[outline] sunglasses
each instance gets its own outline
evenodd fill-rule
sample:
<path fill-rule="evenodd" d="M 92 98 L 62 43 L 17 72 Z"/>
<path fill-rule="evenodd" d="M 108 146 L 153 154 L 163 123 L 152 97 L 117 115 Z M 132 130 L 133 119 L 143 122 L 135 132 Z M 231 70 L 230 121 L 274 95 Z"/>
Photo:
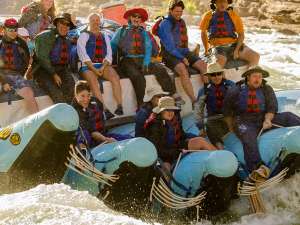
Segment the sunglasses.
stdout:
<path fill-rule="evenodd" d="M 70 22 L 65 20 L 60 20 L 59 23 L 63 25 L 71 27 L 70 26 Z"/>
<path fill-rule="evenodd" d="M 141 15 L 137 14 L 133 14 L 132 17 L 135 18 L 142 18 Z"/>
<path fill-rule="evenodd" d="M 11 32 L 17 32 L 17 28 L 5 28 L 6 31 Z"/>
<path fill-rule="evenodd" d="M 213 77 L 220 76 L 224 73 L 220 72 L 216 72 L 218 73 L 212 73 L 208 75 L 211 77 Z"/>

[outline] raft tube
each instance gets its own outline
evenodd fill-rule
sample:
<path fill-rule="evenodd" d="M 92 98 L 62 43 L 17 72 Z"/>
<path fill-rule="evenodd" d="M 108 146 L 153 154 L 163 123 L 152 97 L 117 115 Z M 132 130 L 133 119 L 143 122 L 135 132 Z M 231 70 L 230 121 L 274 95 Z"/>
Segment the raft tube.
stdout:
<path fill-rule="evenodd" d="M 60 181 L 64 174 L 66 168 L 64 164 L 69 150 L 69 145 L 73 142 L 74 136 L 79 124 L 79 120 L 77 112 L 69 105 L 61 103 L 50 107 L 23 119 L 18 122 L 4 128 L 0 128 L 0 179 L 1 177 L 0 189 L 4 192 L 20 191 L 41 183 L 51 183 Z"/>
<path fill-rule="evenodd" d="M 87 190 L 92 194 L 98 197 L 115 209 L 126 212 L 129 209 L 134 205 L 145 206 L 145 204 L 148 200 L 152 182 L 155 173 L 154 166 L 157 160 L 157 152 L 153 144 L 145 138 L 134 138 L 131 139 L 98 146 L 91 150 L 90 160 L 96 169 L 106 174 L 114 175 L 118 175 L 119 179 L 110 186 L 106 184 L 96 182 L 85 177 L 70 169 L 67 170 L 63 180 L 63 182 L 78 190 Z M 103 198 L 108 192 L 109 194 L 104 200 Z"/>
<path fill-rule="evenodd" d="M 289 167 L 288 176 L 289 176 L 295 173 L 300 167 L 300 125 L 295 127 L 289 127 L 277 128 L 269 131 L 265 133 L 259 138 L 258 142 L 260 155 L 262 160 L 271 170 L 271 175 L 276 175 L 279 171 L 285 167 Z M 240 141 L 235 134 L 231 133 L 226 136 L 224 143 L 225 148 L 232 152 L 238 159 L 240 163 L 240 167 L 239 172 L 241 178 L 244 179 L 249 175 L 245 168 L 244 154 L 242 145 Z"/>

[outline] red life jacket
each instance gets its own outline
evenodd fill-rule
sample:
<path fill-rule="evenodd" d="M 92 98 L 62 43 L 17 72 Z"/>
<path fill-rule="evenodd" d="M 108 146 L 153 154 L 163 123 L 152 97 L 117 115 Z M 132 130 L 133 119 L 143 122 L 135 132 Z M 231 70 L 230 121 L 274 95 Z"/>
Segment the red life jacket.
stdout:
<path fill-rule="evenodd" d="M 96 130 L 101 133 L 104 131 L 104 120 L 102 106 L 98 105 L 97 101 L 91 101 L 88 108 L 90 113 L 89 118 L 91 124 L 94 130 Z"/>
<path fill-rule="evenodd" d="M 216 38 L 221 38 L 228 37 L 237 38 L 236 34 L 235 33 L 235 28 L 233 23 L 228 12 L 229 11 L 221 12 L 217 12 L 217 11 L 212 14 L 212 16 L 208 30 L 209 32 L 209 39 Z"/>
<path fill-rule="evenodd" d="M 187 28 L 185 23 L 184 20 L 181 19 L 181 20 L 176 23 L 179 23 L 180 39 L 180 46 L 178 47 L 183 48 L 188 48 L 188 41 Z"/>
<path fill-rule="evenodd" d="M 93 62 L 98 63 L 102 63 L 104 58 L 104 54 L 102 53 L 104 53 L 103 48 L 104 47 L 102 34 L 100 34 L 96 36 L 96 41 L 94 55 Z"/>
<path fill-rule="evenodd" d="M 53 65 L 67 65 L 69 62 L 70 46 L 70 42 L 64 38 L 60 37 L 58 37 L 53 48 L 50 53 L 50 58 Z"/>
<path fill-rule="evenodd" d="M 251 112 L 257 113 L 261 111 L 260 108 L 259 99 L 258 99 L 256 94 L 256 90 L 250 90 L 248 91 L 247 108 L 247 112 L 253 113 Z"/>

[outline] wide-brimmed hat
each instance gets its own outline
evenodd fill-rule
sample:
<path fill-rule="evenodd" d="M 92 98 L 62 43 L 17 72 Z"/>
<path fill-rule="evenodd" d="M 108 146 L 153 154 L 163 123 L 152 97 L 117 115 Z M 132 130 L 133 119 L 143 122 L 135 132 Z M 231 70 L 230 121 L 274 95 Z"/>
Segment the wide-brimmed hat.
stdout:
<path fill-rule="evenodd" d="M 13 18 L 8 18 L 10 19 L 6 19 L 4 22 L 3 26 L 6 28 L 16 28 L 14 29 L 18 28 L 19 25 L 18 24 L 17 20 Z"/>
<path fill-rule="evenodd" d="M 163 91 L 161 87 L 158 85 L 154 85 L 150 87 L 145 90 L 145 94 L 143 100 L 144 102 L 148 102 L 151 101 L 154 96 L 159 95 L 167 95 L 170 93 L 168 92 Z"/>
<path fill-rule="evenodd" d="M 69 24 L 70 30 L 77 28 L 76 27 L 74 23 L 73 23 L 71 14 L 69 13 L 63 13 L 55 17 L 55 19 L 53 21 L 54 26 L 57 26 L 57 22 L 62 19 L 63 19 L 69 22 L 70 26 Z"/>
<path fill-rule="evenodd" d="M 224 68 L 222 68 L 220 64 L 216 62 L 214 63 L 208 64 L 207 69 L 206 75 L 207 74 L 209 75 L 210 74 L 223 72 L 225 71 Z"/>
<path fill-rule="evenodd" d="M 126 11 L 123 17 L 124 17 L 124 19 L 128 20 L 129 17 L 134 14 L 139 14 L 141 16 L 142 22 L 144 22 L 148 20 L 148 14 L 146 10 L 142 8 L 132 8 L 134 9 L 130 9 Z"/>
<path fill-rule="evenodd" d="M 245 78 L 249 75 L 251 75 L 253 73 L 257 72 L 262 73 L 263 78 L 269 77 L 269 72 L 265 70 L 264 71 L 261 67 L 257 66 L 252 66 L 254 67 L 250 67 L 247 71 L 242 74 L 242 77 Z"/>
<path fill-rule="evenodd" d="M 158 106 L 154 108 L 153 109 L 152 111 L 157 114 L 158 114 L 166 110 L 179 110 L 181 109 L 176 106 L 175 105 L 175 101 L 172 97 L 167 96 L 160 98 L 158 104 Z"/>

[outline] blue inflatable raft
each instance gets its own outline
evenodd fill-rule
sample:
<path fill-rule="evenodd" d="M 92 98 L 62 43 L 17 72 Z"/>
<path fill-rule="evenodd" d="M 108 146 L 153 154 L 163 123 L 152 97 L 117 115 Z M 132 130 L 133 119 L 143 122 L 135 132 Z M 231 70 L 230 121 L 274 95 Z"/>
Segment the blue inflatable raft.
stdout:
<path fill-rule="evenodd" d="M 60 181 L 63 176 L 66 169 L 64 163 L 66 160 L 70 145 L 73 141 L 79 122 L 78 114 L 72 107 L 66 104 L 57 104 L 30 116 L 18 122 L 4 128 L 0 128 L 0 189 L 2 193 L 7 192 L 18 191 L 35 186 L 41 183 L 51 183 Z"/>

